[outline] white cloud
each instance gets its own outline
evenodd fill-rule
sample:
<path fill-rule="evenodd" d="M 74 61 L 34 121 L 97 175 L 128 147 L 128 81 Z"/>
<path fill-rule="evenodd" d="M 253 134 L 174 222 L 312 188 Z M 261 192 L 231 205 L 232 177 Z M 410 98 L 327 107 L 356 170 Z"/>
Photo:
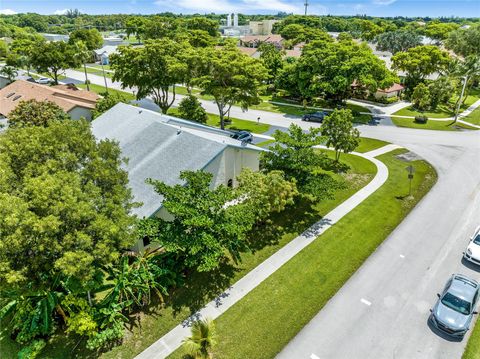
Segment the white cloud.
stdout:
<path fill-rule="evenodd" d="M 68 10 L 69 9 L 57 9 L 59 10 L 55 10 L 53 14 L 56 15 L 63 15 L 67 14 Z"/>
<path fill-rule="evenodd" d="M 373 0 L 372 3 L 376 5 L 389 5 L 394 3 L 398 0 Z"/>
<path fill-rule="evenodd" d="M 11 9 L 0 9 L 0 14 L 3 15 L 12 15 L 17 14 L 17 12 Z"/>
<path fill-rule="evenodd" d="M 274 13 L 279 12 L 302 14 L 304 11 L 303 3 L 299 1 L 294 5 L 283 0 L 239 0 L 234 2 L 233 0 L 210 0 L 206 1 L 190 0 L 178 0 L 174 2 L 171 0 L 158 0 L 154 3 L 161 8 L 161 11 L 190 12 L 208 13 L 210 12 L 219 13 L 240 12 L 238 13 L 259 12 L 270 12 Z M 321 5 L 311 5 L 309 8 L 309 13 L 314 14 L 325 14 L 327 9 Z"/>

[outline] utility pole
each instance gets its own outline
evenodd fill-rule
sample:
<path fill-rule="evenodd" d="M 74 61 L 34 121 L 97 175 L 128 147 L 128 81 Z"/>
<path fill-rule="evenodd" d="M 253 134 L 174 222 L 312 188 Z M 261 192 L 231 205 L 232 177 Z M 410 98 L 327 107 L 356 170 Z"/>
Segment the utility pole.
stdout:
<path fill-rule="evenodd" d="M 466 86 L 468 80 L 468 76 L 465 76 L 463 77 L 464 81 L 460 97 L 458 101 L 458 104 L 455 112 L 454 123 L 458 122 L 457 121 L 458 115 L 463 97 Z"/>
<path fill-rule="evenodd" d="M 307 9 L 309 5 L 308 0 L 305 0 L 304 7 L 305 5 L 305 17 L 307 14 Z"/>

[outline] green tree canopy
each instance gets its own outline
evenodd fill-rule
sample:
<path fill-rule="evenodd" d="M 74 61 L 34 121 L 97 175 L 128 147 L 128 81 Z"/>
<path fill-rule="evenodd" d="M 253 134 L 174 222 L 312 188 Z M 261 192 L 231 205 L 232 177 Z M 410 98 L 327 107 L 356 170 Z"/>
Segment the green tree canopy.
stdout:
<path fill-rule="evenodd" d="M 404 52 L 399 52 L 392 57 L 392 62 L 395 69 L 407 72 L 408 82 L 412 88 L 413 87 L 429 75 L 443 70 L 448 66 L 450 59 L 448 53 L 439 49 L 438 47 L 431 45 L 424 46 L 419 46 L 411 48 Z"/>
<path fill-rule="evenodd" d="M 218 108 L 219 112 L 221 127 L 223 130 L 225 125 L 224 118 L 229 111 L 232 105 L 239 104 L 245 111 L 251 105 L 260 103 L 259 91 L 264 87 L 263 83 L 268 77 L 267 71 L 259 60 L 255 59 L 243 54 L 237 49 L 235 45 L 228 44 L 221 49 L 212 49 L 210 52 L 208 66 L 206 74 L 195 79 L 194 83 L 202 89 L 202 93 L 213 96 Z"/>
<path fill-rule="evenodd" d="M 202 171 L 183 171 L 179 177 L 186 183 L 170 186 L 158 180 L 149 179 L 148 183 L 154 186 L 156 192 L 163 197 L 163 206 L 173 217 L 173 221 L 167 221 L 155 218 L 144 220 L 143 228 L 147 228 L 147 231 L 143 230 L 142 234 L 149 237 L 160 245 L 168 252 L 174 253 L 184 260 L 185 265 L 190 268 L 195 268 L 199 271 L 209 271 L 217 268 L 220 262 L 228 253 L 238 260 L 240 250 L 246 248 L 245 240 L 247 232 L 252 229 L 255 222 L 255 214 L 245 210 L 245 205 L 231 203 L 235 199 L 234 193 L 231 189 L 222 185 L 214 189 L 210 188 L 213 175 Z"/>
<path fill-rule="evenodd" d="M 278 72 L 283 66 L 283 61 L 282 57 L 283 53 L 276 47 L 272 44 L 263 42 L 258 49 L 261 53 L 260 58 L 264 66 L 268 70 L 269 78 L 273 80 L 277 77 Z"/>
<path fill-rule="evenodd" d="M 182 54 L 187 51 L 191 47 L 186 43 L 178 43 L 169 39 L 147 40 L 144 47 L 120 47 L 117 54 L 113 54 L 110 59 L 111 67 L 114 71 L 113 81 L 122 81 L 122 87 L 137 87 L 136 98 L 141 99 L 151 95 L 153 100 L 161 109 L 163 113 L 166 113 L 175 100 L 175 88 L 176 84 L 183 83 L 187 74 L 188 66 L 182 59 Z"/>
<path fill-rule="evenodd" d="M 322 172 L 322 168 L 325 168 L 329 163 L 328 158 L 323 154 L 318 152 L 314 147 L 323 143 L 325 139 L 321 134 L 321 128 L 310 128 L 309 132 L 305 133 L 298 125 L 292 124 L 289 128 L 289 132 L 277 131 L 272 135 L 276 141 L 274 145 L 270 147 L 268 152 L 262 152 L 261 159 L 262 168 L 266 171 L 282 171 L 288 181 L 295 181 L 301 194 L 306 196 L 311 199 L 317 200 L 331 197 L 333 193 L 334 189 L 338 188 L 338 184 L 328 175 Z"/>
<path fill-rule="evenodd" d="M 89 123 L 83 120 L 75 121 L 52 121 L 46 126 L 29 126 L 9 129 L 0 136 L 0 240 L 0 276 L 3 290 L 7 287 L 28 289 L 24 283 L 40 288 L 50 288 L 53 277 L 57 274 L 84 282 L 91 280 L 98 272 L 101 266 L 113 262 L 118 258 L 120 251 L 133 245 L 132 230 L 134 219 L 130 214 L 132 197 L 128 185 L 127 173 L 120 169 L 121 157 L 118 145 L 107 140 L 97 143 L 90 130 Z"/>
<path fill-rule="evenodd" d="M 93 28 L 94 29 L 78 29 L 73 31 L 69 36 L 69 43 L 72 45 L 79 41 L 81 41 L 86 45 L 87 49 L 91 51 L 102 47 L 103 43 L 103 39 L 100 33 L 97 29 Z"/>
<path fill-rule="evenodd" d="M 55 103 L 48 101 L 37 101 L 34 99 L 25 101 L 21 101 L 14 110 L 9 113 L 8 120 L 10 127 L 18 127 L 39 126 L 46 127 L 51 120 L 61 121 L 69 119 L 69 116 Z"/>
<path fill-rule="evenodd" d="M 73 46 L 61 41 L 57 42 L 43 42 L 36 44 L 31 49 L 30 61 L 33 67 L 34 67 L 40 72 L 48 73 L 53 79 L 56 85 L 58 83 L 58 77 L 65 69 L 78 67 L 80 63 L 77 57 L 75 56 L 76 52 Z"/>
<path fill-rule="evenodd" d="M 336 109 L 324 119 L 321 129 L 321 133 L 326 139 L 326 146 L 334 148 L 336 154 L 335 159 L 338 163 L 341 153 L 348 153 L 353 151 L 358 146 L 360 134 L 358 130 L 353 127 L 353 116 L 351 110 L 347 109 Z"/>
<path fill-rule="evenodd" d="M 473 55 L 480 58 L 480 24 L 476 23 L 467 29 L 460 28 L 455 31 L 451 32 L 445 42 L 446 47 L 452 50 L 457 54 L 466 57 Z"/>
<path fill-rule="evenodd" d="M 311 98 L 324 96 L 338 102 L 342 101 L 351 95 L 351 86 L 354 82 L 373 92 L 380 88 L 386 88 L 392 85 L 397 79 L 395 75 L 385 67 L 385 63 L 374 55 L 367 44 L 357 44 L 349 40 L 337 42 L 321 41 L 314 41 L 304 47 L 301 57 L 293 70 L 297 72 L 297 83 L 300 97 Z"/>
<path fill-rule="evenodd" d="M 449 35 L 452 32 L 459 28 L 459 25 L 455 23 L 445 23 L 435 22 L 431 22 L 426 25 L 425 31 L 425 35 L 439 42 L 446 39 Z"/>
<path fill-rule="evenodd" d="M 412 31 L 398 30 L 396 31 L 383 33 L 375 37 L 374 41 L 376 44 L 378 50 L 383 51 L 388 51 L 394 54 L 402 51 L 406 51 L 411 48 L 418 46 L 422 44 L 421 37 L 420 35 Z"/>
<path fill-rule="evenodd" d="M 431 100 L 429 88 L 423 83 L 419 83 L 414 89 L 413 94 L 412 92 L 411 100 L 415 108 L 422 111 L 426 110 L 429 108 Z"/>
<path fill-rule="evenodd" d="M 113 107 L 117 104 L 121 102 L 126 103 L 128 103 L 128 100 L 123 96 L 117 92 L 113 93 L 103 93 L 103 98 L 99 99 L 96 103 L 95 108 L 93 112 L 93 118 L 96 118 Z"/>
<path fill-rule="evenodd" d="M 202 106 L 199 100 L 194 95 L 190 95 L 183 98 L 180 102 L 178 108 L 178 114 L 181 118 L 201 123 L 206 124 L 208 119 L 208 116 L 205 110 Z"/>

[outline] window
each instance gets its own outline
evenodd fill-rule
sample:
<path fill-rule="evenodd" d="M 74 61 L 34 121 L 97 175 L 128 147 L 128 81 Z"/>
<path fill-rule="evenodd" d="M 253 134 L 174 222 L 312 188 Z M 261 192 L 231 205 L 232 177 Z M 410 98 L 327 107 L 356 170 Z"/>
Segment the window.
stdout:
<path fill-rule="evenodd" d="M 144 237 L 143 240 L 143 246 L 146 247 L 151 243 L 150 238 L 148 237 Z"/>
<path fill-rule="evenodd" d="M 10 93 L 4 98 L 9 98 L 15 94 L 14 92 Z"/>
<path fill-rule="evenodd" d="M 21 96 L 22 95 L 18 95 L 14 97 L 13 100 L 14 101 L 18 100 Z"/>
<path fill-rule="evenodd" d="M 230 188 L 234 187 L 233 186 L 233 180 L 231 179 L 229 179 L 227 183 L 227 186 Z"/>

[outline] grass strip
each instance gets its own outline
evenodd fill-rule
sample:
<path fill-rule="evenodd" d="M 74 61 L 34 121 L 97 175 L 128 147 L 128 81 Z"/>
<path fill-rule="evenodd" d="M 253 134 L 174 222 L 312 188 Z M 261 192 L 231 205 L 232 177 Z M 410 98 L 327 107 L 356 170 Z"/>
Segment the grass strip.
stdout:
<path fill-rule="evenodd" d="M 408 197 L 408 182 L 404 170 L 406 163 L 395 156 L 406 150 L 397 150 L 378 157 L 389 168 L 389 177 L 384 185 L 336 224 L 293 258 L 225 313 L 216 320 L 218 336 L 218 344 L 214 352 L 214 357 L 233 359 L 253 358 L 257 359 L 272 358 L 315 316 L 371 254 L 388 236 L 436 182 L 436 172 L 429 164 L 423 161 L 410 162 L 417 169 L 412 185 L 412 196 Z M 169 358 L 184 358 L 183 347 L 172 354 Z M 331 335 L 327 329 L 318 335 Z"/>

